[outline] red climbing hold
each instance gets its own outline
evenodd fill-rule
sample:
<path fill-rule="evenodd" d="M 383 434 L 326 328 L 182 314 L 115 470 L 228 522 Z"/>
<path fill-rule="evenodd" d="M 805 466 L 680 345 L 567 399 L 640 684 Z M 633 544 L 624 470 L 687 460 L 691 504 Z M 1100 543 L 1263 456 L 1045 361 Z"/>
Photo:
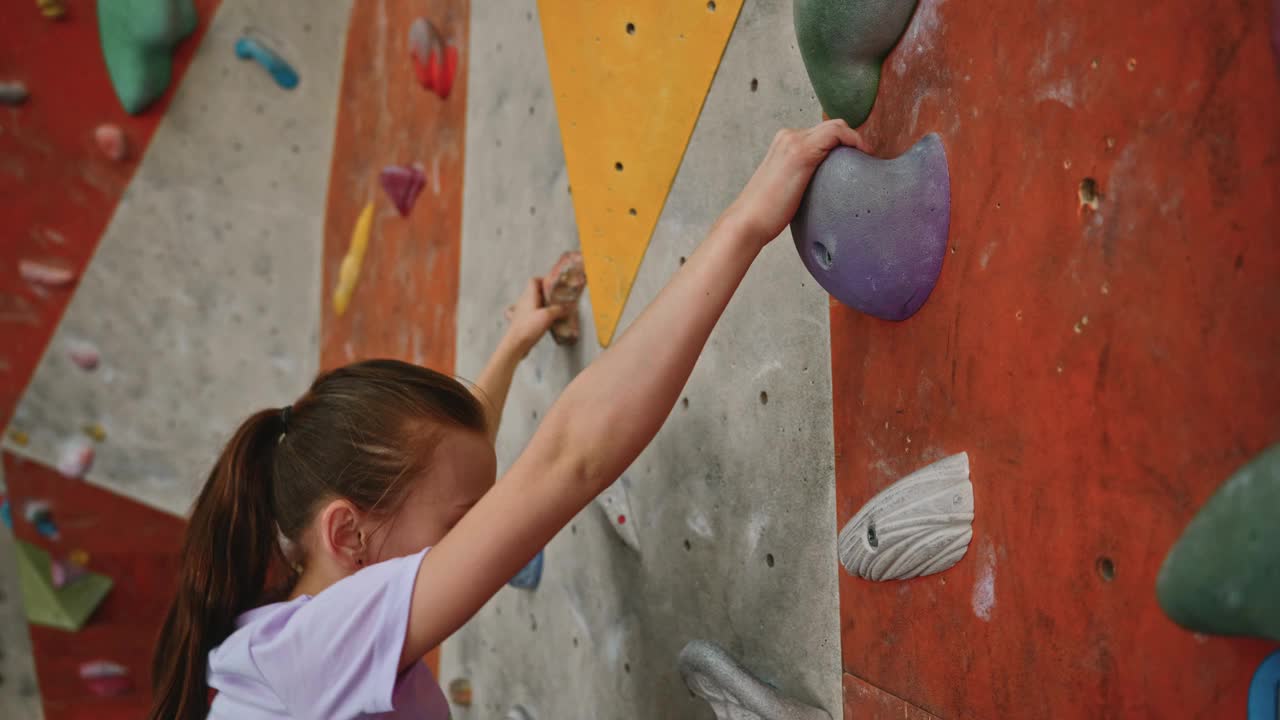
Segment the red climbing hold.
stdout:
<path fill-rule="evenodd" d="M 410 213 L 417 198 L 425 185 L 425 176 L 423 168 L 419 163 L 411 166 L 403 166 L 393 165 L 384 167 L 380 174 L 380 181 L 383 188 L 390 198 L 400 215 L 407 217 Z"/>
<path fill-rule="evenodd" d="M 618 515 L 617 520 L 618 524 L 625 524 L 626 520 L 626 516 L 624 515 Z"/>
<path fill-rule="evenodd" d="M 120 664 L 104 660 L 96 660 L 80 664 L 79 673 L 82 680 L 92 693 L 100 697 L 109 697 L 122 695 L 131 692 L 134 688 L 128 669 Z"/>
<path fill-rule="evenodd" d="M 423 18 L 418 18 L 411 26 L 409 36 L 411 55 L 415 76 L 421 85 L 443 99 L 449 96 L 454 82 L 458 61 L 458 51 L 456 46 L 446 41 L 433 24 Z"/>
<path fill-rule="evenodd" d="M 103 124 L 96 128 L 94 134 L 95 141 L 98 147 L 105 156 L 111 160 L 117 162 L 124 160 L 128 150 L 127 141 L 123 131 L 119 126 L 112 124 Z"/>

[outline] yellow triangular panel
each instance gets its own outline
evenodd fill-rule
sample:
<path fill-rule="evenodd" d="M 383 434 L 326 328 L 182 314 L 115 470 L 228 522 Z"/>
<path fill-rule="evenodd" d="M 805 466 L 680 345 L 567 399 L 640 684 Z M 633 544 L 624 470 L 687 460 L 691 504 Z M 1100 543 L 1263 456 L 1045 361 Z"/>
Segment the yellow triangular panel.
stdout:
<path fill-rule="evenodd" d="M 634 0 L 626 3 L 601 0 L 538 0 L 541 23 L 598 337 L 602 345 L 609 345 L 641 261 L 739 12 L 743 0 Z"/>

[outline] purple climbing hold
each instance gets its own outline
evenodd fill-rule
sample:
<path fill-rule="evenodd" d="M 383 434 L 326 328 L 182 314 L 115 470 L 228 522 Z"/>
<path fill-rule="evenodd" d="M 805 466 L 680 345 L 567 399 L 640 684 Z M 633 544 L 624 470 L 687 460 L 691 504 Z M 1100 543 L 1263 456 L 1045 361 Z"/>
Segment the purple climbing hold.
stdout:
<path fill-rule="evenodd" d="M 425 185 L 425 175 L 421 164 L 415 164 L 411 166 L 392 165 L 384 167 L 380 174 L 380 183 L 402 217 L 407 217 L 410 213 L 417 198 Z"/>
<path fill-rule="evenodd" d="M 949 226 L 950 192 L 947 158 L 938 134 L 928 134 L 897 159 L 879 159 L 847 147 L 836 148 L 818 168 L 790 225 L 801 260 L 819 284 L 841 303 L 883 320 L 900 321 L 909 318 L 924 304 L 938 279 L 946 247 Z"/>

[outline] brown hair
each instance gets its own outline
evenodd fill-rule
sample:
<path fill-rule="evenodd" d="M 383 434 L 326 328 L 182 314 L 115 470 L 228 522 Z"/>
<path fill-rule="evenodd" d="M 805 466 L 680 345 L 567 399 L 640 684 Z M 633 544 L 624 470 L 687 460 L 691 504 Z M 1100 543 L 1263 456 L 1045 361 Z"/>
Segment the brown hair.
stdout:
<path fill-rule="evenodd" d="M 205 718 L 208 712 L 207 655 L 233 631 L 236 618 L 243 612 L 286 593 L 296 577 L 282 553 L 278 534 L 296 542 L 318 508 L 328 499 L 345 498 L 367 512 L 398 508 L 409 484 L 398 481 L 424 472 L 443 427 L 485 431 L 484 410 L 474 395 L 457 380 L 427 369 L 394 360 L 375 360 L 354 364 L 319 376 L 306 394 L 289 408 L 264 410 L 249 417 L 237 430 L 212 469 L 193 507 L 182 550 L 179 586 L 159 636 L 152 668 L 154 702 L 149 717 L 154 720 Z"/>

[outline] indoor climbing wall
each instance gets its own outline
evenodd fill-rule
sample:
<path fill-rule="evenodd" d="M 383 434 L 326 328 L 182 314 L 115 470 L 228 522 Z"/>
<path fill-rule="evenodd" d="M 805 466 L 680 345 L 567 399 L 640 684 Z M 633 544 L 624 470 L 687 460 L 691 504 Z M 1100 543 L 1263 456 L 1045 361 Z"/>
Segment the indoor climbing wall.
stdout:
<path fill-rule="evenodd" d="M 188 23 L 152 23 L 169 8 L 194 8 L 195 28 L 174 46 L 167 84 L 146 73 L 116 91 L 107 57 L 137 51 L 119 33 L 121 18 L 99 15 L 94 1 L 13 2 L 0 9 L 0 83 L 22 82 L 28 96 L 23 104 L 0 106 L 0 216 L 11 231 L 0 244 L 0 425 L 4 425 L 4 495 L 16 538 L 57 561 L 77 556 L 115 584 L 77 632 L 25 624 L 23 596 L 9 585 L 20 562 L 7 526 L 0 555 L 0 718 L 137 718 L 146 711 L 151 645 L 172 590 L 182 519 L 217 452 L 239 419 L 261 403 L 282 402 L 306 386 L 317 365 L 323 211 L 334 132 L 343 43 L 350 3 L 254 3 L 241 0 L 138 0 L 124 25 L 163 35 Z M 81 678 L 84 663 L 101 660 L 121 665 L 131 688 L 100 698 L 93 677 Z M 294 67 L 299 82 L 290 89 L 254 58 L 266 46 Z M 112 126 L 125 151 L 99 139 L 101 126 Z M 151 104 L 126 110 L 124 100 L 157 93 Z M 44 504 L 48 525 L 29 521 L 28 511 Z M 63 7 L 62 18 L 45 18 L 40 5 Z M 249 57 L 238 57 L 237 44 L 252 38 Z"/>
<path fill-rule="evenodd" d="M 444 645 L 441 681 L 469 680 L 472 693 L 470 710 L 454 705 L 455 717 L 500 717 L 518 703 L 539 718 L 713 718 L 711 706 L 688 691 L 676 665 L 682 648 L 696 639 L 715 643 L 785 694 L 840 715 L 840 695 L 826 296 L 805 273 L 785 235 L 764 252 L 721 321 L 666 427 L 610 494 L 610 502 L 591 505 L 545 549 L 541 582 L 535 590 L 506 587 L 467 627 Z M 545 272 L 562 250 L 580 247 L 574 204 L 584 197 L 563 154 L 564 118 L 548 64 L 553 33 L 540 29 L 542 3 L 525 0 L 514 4 L 473 3 L 457 355 L 457 372 L 474 377 L 502 334 L 504 309 L 527 278 Z M 819 112 L 792 40 L 789 4 L 743 3 L 624 307 L 616 338 L 657 293 L 744 185 L 779 127 L 810 124 Z M 584 297 L 582 342 L 570 348 L 541 342 L 517 372 L 498 440 L 499 469 L 511 464 L 561 390 L 600 350 L 592 305 L 598 300 L 588 258 L 588 292 Z M 632 42 L 649 34 L 685 32 L 675 21 L 645 24 L 621 15 L 600 33 L 600 45 Z M 700 13 L 733 12 L 736 4 L 698 2 Z"/>
<path fill-rule="evenodd" d="M 1175 626 L 1155 604 L 1156 570 L 1192 515 L 1231 473 L 1280 437 L 1280 345 L 1276 342 L 1280 287 L 1280 162 L 1280 78 L 1269 41 L 1270 3 L 1130 3 L 1105 9 L 1085 2 L 984 4 L 922 0 L 901 42 L 889 56 L 865 133 L 880 154 L 891 158 L 934 131 L 945 145 L 951 180 L 951 229 L 940 281 L 923 310 L 902 324 L 886 323 L 835 304 L 830 312 L 838 521 L 843 525 L 877 490 L 946 454 L 969 453 L 975 502 L 974 536 L 966 557 L 948 573 L 878 585 L 840 572 L 841 625 L 846 717 L 1243 717 L 1249 678 L 1275 643 L 1198 635 Z"/>

